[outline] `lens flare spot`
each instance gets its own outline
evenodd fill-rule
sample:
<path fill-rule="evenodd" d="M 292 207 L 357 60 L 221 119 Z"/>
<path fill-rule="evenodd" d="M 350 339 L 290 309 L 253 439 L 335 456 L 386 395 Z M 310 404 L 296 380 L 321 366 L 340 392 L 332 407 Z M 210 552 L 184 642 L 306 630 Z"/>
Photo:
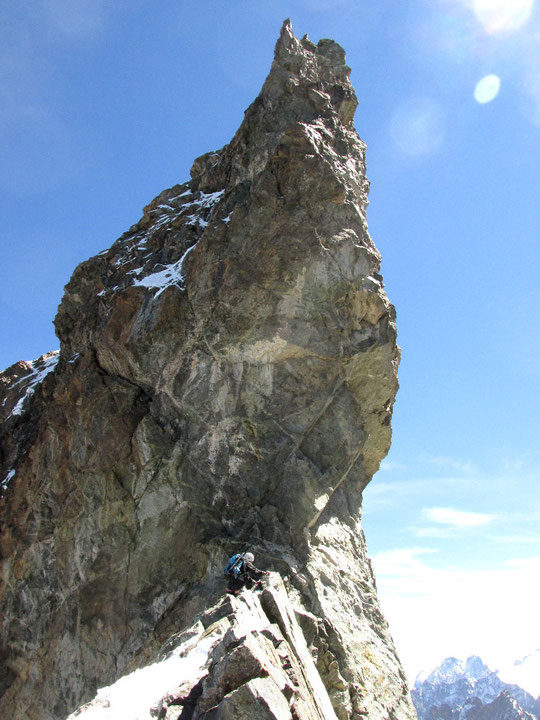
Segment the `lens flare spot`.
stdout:
<path fill-rule="evenodd" d="M 476 85 L 474 92 L 474 97 L 477 102 L 481 104 L 485 104 L 491 102 L 498 95 L 500 88 L 500 79 L 497 75 L 491 74 L 482 78 Z"/>
<path fill-rule="evenodd" d="M 419 98 L 405 103 L 396 110 L 390 122 L 390 132 L 393 139 L 400 151 L 407 155 L 414 156 L 428 155 L 436 151 L 440 146 L 444 138 L 445 130 L 445 118 L 440 106 L 430 98 Z"/>
<path fill-rule="evenodd" d="M 487 33 L 492 34 L 515 31 L 522 27 L 529 18 L 534 4 L 534 0 L 473 0 L 473 8 L 477 18 Z"/>

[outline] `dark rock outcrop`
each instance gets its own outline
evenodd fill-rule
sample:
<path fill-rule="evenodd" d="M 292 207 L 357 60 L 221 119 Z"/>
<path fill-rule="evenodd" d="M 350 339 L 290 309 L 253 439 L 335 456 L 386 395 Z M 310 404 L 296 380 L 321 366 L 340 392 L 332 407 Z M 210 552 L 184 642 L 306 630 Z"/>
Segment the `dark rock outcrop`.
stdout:
<path fill-rule="evenodd" d="M 467 715 L 467 720 L 537 720 L 538 716 L 526 711 L 514 697 L 508 691 L 503 691 L 495 700 L 481 707 L 477 708 L 475 712 L 472 712 Z"/>
<path fill-rule="evenodd" d="M 430 707 L 429 720 L 538 720 L 538 716 L 526 711 L 515 698 L 506 691 L 502 691 L 494 700 L 484 703 L 476 696 L 469 698 L 457 711 L 452 709 L 450 705 L 445 704 Z"/>
<path fill-rule="evenodd" d="M 286 21 L 277 44 L 271 72 L 230 145 L 195 160 L 190 181 L 163 192 L 144 209 L 143 217 L 108 250 L 78 266 L 68 284 L 55 323 L 62 347 L 54 369 L 49 357 L 34 366 L 17 365 L 2 374 L 2 497 L 0 501 L 2 572 L 1 715 L 17 720 L 59 718 L 93 696 L 97 688 L 148 662 L 168 635 L 187 626 L 223 593 L 221 574 L 227 555 L 250 546 L 259 564 L 281 573 L 308 643 L 318 650 L 317 668 L 338 718 L 407 718 L 413 715 L 406 682 L 379 606 L 360 522 L 362 492 L 389 449 L 398 360 L 394 311 L 382 288 L 379 255 L 367 232 L 364 145 L 351 124 L 357 102 L 342 49 L 332 41 L 297 40 Z M 32 376 L 46 365 L 50 372 L 35 384 Z"/>

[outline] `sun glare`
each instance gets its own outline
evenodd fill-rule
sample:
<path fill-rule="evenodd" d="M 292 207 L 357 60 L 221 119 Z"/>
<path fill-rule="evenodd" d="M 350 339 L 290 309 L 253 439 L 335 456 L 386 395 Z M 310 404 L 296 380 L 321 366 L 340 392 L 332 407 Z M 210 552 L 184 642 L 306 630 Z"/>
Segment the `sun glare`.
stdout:
<path fill-rule="evenodd" d="M 474 92 L 475 99 L 478 103 L 483 104 L 490 102 L 498 95 L 500 88 L 500 78 L 496 75 L 491 74 L 484 77 L 477 83 Z"/>
<path fill-rule="evenodd" d="M 511 32 L 519 29 L 528 19 L 531 13 L 534 2 L 534 0 L 472 0 L 474 11 L 478 19 L 488 34 L 494 34 L 502 32 Z"/>

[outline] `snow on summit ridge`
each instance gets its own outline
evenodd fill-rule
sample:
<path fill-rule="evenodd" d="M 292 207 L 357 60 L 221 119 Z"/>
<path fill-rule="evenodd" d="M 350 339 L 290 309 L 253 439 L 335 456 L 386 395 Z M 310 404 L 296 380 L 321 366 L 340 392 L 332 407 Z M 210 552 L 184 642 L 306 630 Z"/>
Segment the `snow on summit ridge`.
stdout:
<path fill-rule="evenodd" d="M 418 675 L 411 693 L 417 712 L 419 720 L 523 720 L 528 717 L 540 717 L 540 651 L 535 652 L 499 670 L 491 670 L 479 656 L 470 656 L 465 660 L 452 657 L 447 658 L 434 668 L 427 669 Z M 498 717 L 502 712 L 503 718 Z"/>
<path fill-rule="evenodd" d="M 489 674 L 491 671 L 478 656 L 470 656 L 465 661 L 454 657 L 450 657 L 443 660 L 440 664 L 435 667 L 431 667 L 419 673 L 415 681 L 415 687 L 425 682 L 436 684 L 447 683 L 452 683 L 465 676 L 477 680 Z"/>

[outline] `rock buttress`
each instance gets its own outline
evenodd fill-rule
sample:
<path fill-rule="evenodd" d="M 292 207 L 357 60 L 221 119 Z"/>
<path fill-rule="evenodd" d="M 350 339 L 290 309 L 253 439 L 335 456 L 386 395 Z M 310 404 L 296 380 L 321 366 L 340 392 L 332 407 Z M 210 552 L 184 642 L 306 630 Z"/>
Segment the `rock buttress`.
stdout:
<path fill-rule="evenodd" d="M 250 547 L 259 564 L 281 573 L 289 593 L 306 612 L 304 631 L 317 651 L 317 666 L 339 718 L 413 717 L 405 679 L 379 608 L 360 523 L 361 494 L 389 449 L 398 360 L 394 310 L 383 291 L 379 256 L 366 228 L 365 147 L 351 124 L 357 102 L 342 49 L 332 41 L 297 40 L 287 21 L 282 28 L 270 74 L 230 145 L 195 160 L 191 180 L 163 192 L 144 209 L 143 218 L 106 251 L 79 265 L 68 284 L 54 324 L 62 346 L 54 366 L 47 355 L 36 367 L 14 366 L 2 375 L 2 553 L 2 669 L 0 710 L 14 718 L 60 718 L 121 674 L 144 662 L 170 632 L 186 626 L 222 593 L 222 568 L 229 554 Z M 27 391 L 40 367 L 51 371 Z"/>
<path fill-rule="evenodd" d="M 316 668 L 314 659 L 315 649 L 308 646 L 298 620 L 299 616 L 289 599 L 285 586 L 277 573 L 265 578 L 263 587 L 252 592 L 245 590 L 237 597 L 226 596 L 195 619 L 191 626 L 167 639 L 150 664 L 127 676 L 90 702 L 77 709 L 69 719 L 93 717 L 94 712 L 105 706 L 109 717 L 153 716 L 165 720 L 252 720 L 338 720 L 327 691 Z"/>

